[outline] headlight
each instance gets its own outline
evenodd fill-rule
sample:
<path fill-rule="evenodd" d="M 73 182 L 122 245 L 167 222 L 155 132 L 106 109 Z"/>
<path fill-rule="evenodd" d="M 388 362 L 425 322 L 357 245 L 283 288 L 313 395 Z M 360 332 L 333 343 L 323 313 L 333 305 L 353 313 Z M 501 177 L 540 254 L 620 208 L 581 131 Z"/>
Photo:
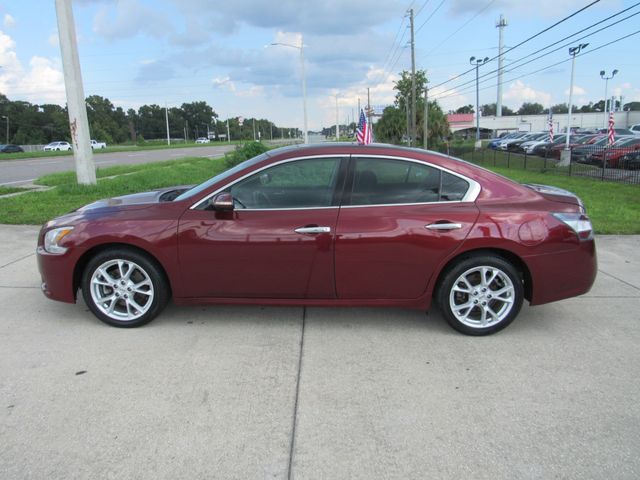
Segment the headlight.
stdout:
<path fill-rule="evenodd" d="M 62 254 L 66 252 L 67 248 L 60 246 L 59 244 L 62 239 L 73 231 L 74 227 L 61 227 L 50 230 L 45 234 L 44 241 L 44 248 L 48 253 L 57 254 Z"/>

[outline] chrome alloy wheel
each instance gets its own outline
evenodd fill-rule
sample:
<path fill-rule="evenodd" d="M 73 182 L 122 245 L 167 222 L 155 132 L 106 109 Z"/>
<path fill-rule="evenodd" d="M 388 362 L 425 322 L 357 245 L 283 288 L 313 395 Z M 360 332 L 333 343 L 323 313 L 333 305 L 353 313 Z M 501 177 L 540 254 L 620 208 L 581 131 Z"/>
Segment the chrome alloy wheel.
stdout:
<path fill-rule="evenodd" d="M 90 289 L 91 297 L 97 308 L 107 316 L 115 320 L 124 321 L 131 321 L 137 319 L 146 313 L 151 306 L 154 298 L 154 288 L 149 274 L 137 264 L 129 260 L 113 259 L 103 263 L 95 269 L 90 280 Z"/>
<path fill-rule="evenodd" d="M 509 276 L 498 268 L 490 266 L 477 266 L 466 271 L 457 278 L 449 294 L 449 302 L 452 313 L 463 324 L 472 328 L 484 328 L 493 326 L 504 320 L 514 307 L 515 293 L 514 286 Z"/>

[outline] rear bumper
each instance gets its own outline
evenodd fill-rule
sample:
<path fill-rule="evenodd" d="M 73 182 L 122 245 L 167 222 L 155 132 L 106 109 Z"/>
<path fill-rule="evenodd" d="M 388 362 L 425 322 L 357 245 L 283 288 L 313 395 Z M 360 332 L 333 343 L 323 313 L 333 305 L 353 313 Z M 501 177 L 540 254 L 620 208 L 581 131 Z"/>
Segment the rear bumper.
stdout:
<path fill-rule="evenodd" d="M 585 294 L 590 290 L 595 280 L 597 272 L 597 258 L 594 240 L 581 242 L 573 249 L 555 253 L 532 256 L 524 258 L 531 272 L 533 290 L 530 305 L 539 305 Z M 554 272 L 550 276 L 549 272 Z"/>

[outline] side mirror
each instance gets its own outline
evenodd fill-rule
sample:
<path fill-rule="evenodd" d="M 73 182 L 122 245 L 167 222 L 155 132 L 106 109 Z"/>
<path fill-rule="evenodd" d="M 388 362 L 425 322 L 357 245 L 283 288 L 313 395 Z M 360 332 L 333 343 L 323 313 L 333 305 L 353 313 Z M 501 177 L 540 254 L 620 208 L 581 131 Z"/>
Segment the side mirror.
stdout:
<path fill-rule="evenodd" d="M 234 211 L 234 203 L 233 196 L 228 192 L 223 192 L 213 197 L 210 203 L 214 210 L 219 211 Z"/>

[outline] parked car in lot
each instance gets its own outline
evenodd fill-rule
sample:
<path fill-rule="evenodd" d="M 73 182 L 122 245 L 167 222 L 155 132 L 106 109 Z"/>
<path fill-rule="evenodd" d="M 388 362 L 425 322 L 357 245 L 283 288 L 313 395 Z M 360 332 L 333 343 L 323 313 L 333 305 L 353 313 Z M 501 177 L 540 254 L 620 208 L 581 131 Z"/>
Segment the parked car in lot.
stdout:
<path fill-rule="evenodd" d="M 630 170 L 640 170 L 640 151 L 634 151 L 636 152 L 629 153 L 622 156 L 619 163 L 620 168 Z"/>
<path fill-rule="evenodd" d="M 205 137 L 200 137 L 198 138 L 197 138 L 195 143 L 200 144 L 206 144 L 210 143 L 210 142 L 209 138 Z"/>
<path fill-rule="evenodd" d="M 589 164 L 593 164 L 592 158 L 593 154 L 606 148 L 608 140 L 607 136 L 601 136 L 591 143 L 580 145 L 574 146 L 571 150 L 571 158 L 573 162 Z"/>
<path fill-rule="evenodd" d="M 600 166 L 604 165 L 605 157 L 606 159 L 606 167 L 617 168 L 619 161 L 624 155 L 640 150 L 640 138 L 635 136 L 622 139 L 616 142 L 612 146 L 600 150 L 593 153 L 592 158 L 592 162 Z"/>
<path fill-rule="evenodd" d="M 550 137 L 548 133 L 535 140 L 531 140 L 523 142 L 519 145 L 517 150 L 520 152 L 529 154 L 533 153 L 534 149 L 538 146 L 543 145 L 549 143 Z"/>
<path fill-rule="evenodd" d="M 525 143 L 539 140 L 548 136 L 547 132 L 539 132 L 535 133 L 531 133 L 513 141 L 510 141 L 507 146 L 507 150 L 512 151 L 519 152 L 523 152 L 521 145 Z"/>
<path fill-rule="evenodd" d="M 554 136 L 554 142 L 546 142 L 538 145 L 534 147 L 531 153 L 535 155 L 541 156 L 543 157 L 547 156 L 550 149 L 555 146 L 565 143 L 566 135 L 563 134 Z"/>
<path fill-rule="evenodd" d="M 449 323 L 458 330 L 471 335 L 491 334 L 505 327 L 517 316 L 525 297 L 533 306 L 587 293 L 596 276 L 596 257 L 592 226 L 580 199 L 565 190 L 538 185 L 523 185 L 469 163 L 429 151 L 391 146 L 335 143 L 281 148 L 264 153 L 191 188 L 177 187 L 97 201 L 44 224 L 39 235 L 37 253 L 44 295 L 55 300 L 74 303 L 79 289 L 90 310 L 102 321 L 118 327 L 136 327 L 151 321 L 172 298 L 176 304 L 238 304 L 340 306 L 390 306 L 428 309 L 435 300 Z"/>
<path fill-rule="evenodd" d="M 509 149 L 509 145 L 520 140 L 528 140 L 533 138 L 532 134 L 525 132 L 520 132 L 519 134 L 507 139 L 504 139 L 497 144 L 497 149 L 505 151 Z"/>
<path fill-rule="evenodd" d="M 96 149 L 106 149 L 106 145 L 107 146 L 105 142 L 99 142 L 95 140 L 92 139 L 90 142 L 91 148 L 95 150 Z"/>
<path fill-rule="evenodd" d="M 493 149 L 497 149 L 498 144 L 504 140 L 505 140 L 518 137 L 523 135 L 523 132 L 510 132 L 512 133 L 502 134 L 498 137 L 490 140 L 488 144 L 487 143 L 487 148 Z"/>
<path fill-rule="evenodd" d="M 633 135 L 635 132 L 630 129 L 624 128 L 614 128 L 614 133 L 616 138 L 620 136 L 626 136 Z M 608 134 L 608 129 L 606 128 L 601 128 L 603 129 L 599 129 L 599 133 L 604 134 Z"/>
<path fill-rule="evenodd" d="M 67 151 L 72 149 L 72 146 L 68 143 L 70 142 L 62 141 L 56 141 L 50 143 L 44 147 L 43 151 Z"/>
<path fill-rule="evenodd" d="M 0 145 L 0 153 L 15 153 L 24 152 L 23 148 L 17 145 L 9 144 L 5 144 L 7 145 Z"/>
<path fill-rule="evenodd" d="M 640 135 L 640 124 L 634 124 L 629 127 L 629 131 L 630 129 L 634 134 L 639 135 Z"/>

